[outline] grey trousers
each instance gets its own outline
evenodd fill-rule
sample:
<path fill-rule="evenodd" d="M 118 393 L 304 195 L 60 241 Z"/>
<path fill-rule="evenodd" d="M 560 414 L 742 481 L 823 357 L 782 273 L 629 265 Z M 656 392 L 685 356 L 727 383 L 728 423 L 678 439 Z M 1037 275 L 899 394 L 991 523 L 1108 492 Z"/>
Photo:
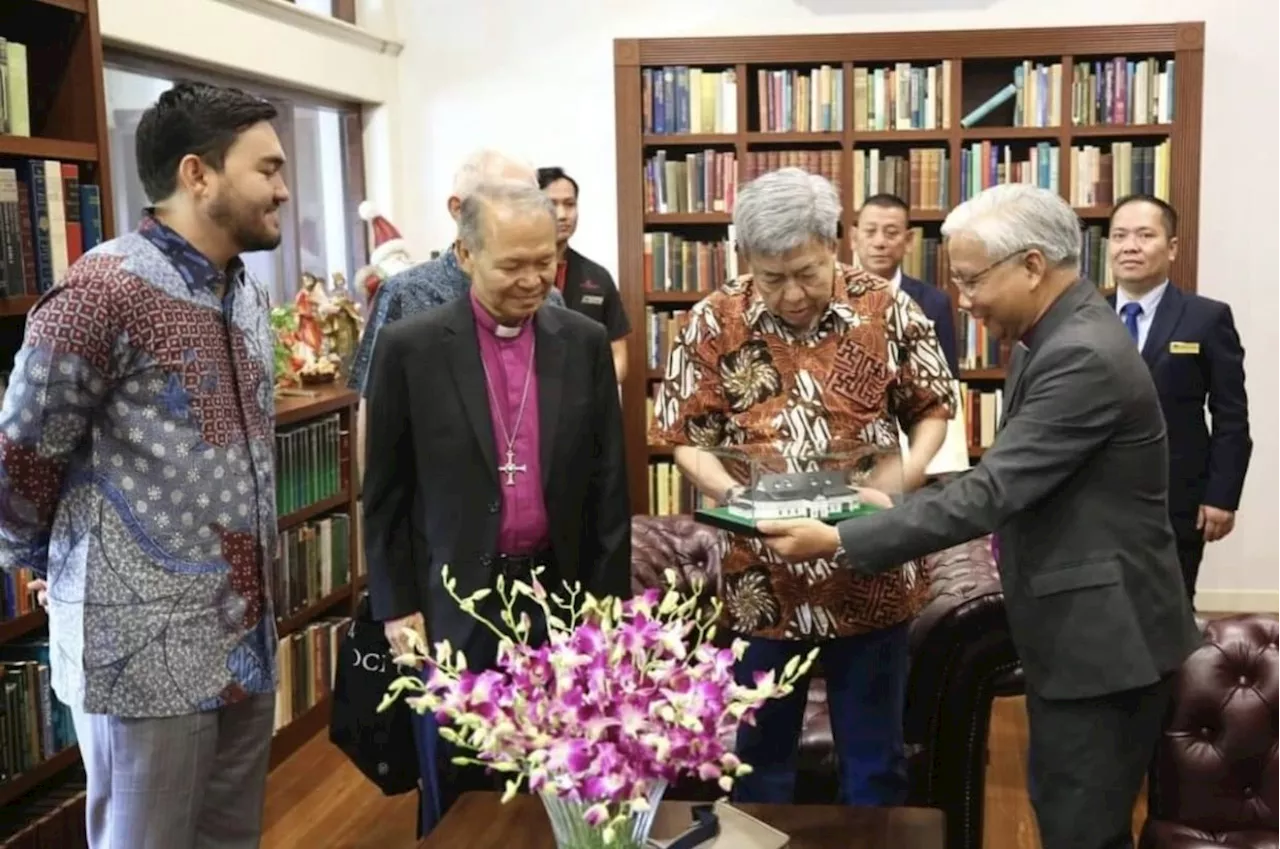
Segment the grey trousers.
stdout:
<path fill-rule="evenodd" d="M 256 695 L 222 709 L 183 716 L 137 719 L 72 711 L 88 781 L 86 815 L 89 849 L 257 849 L 260 843 L 265 786 L 274 722 L 274 694 Z"/>
<path fill-rule="evenodd" d="M 1174 679 L 1171 675 L 1152 685 L 1096 698 L 1073 700 L 1045 700 L 1028 690 L 1026 698 L 1029 726 L 1029 793 L 1037 818 L 1043 849 L 1132 849 L 1132 813 L 1162 730 L 1164 718 L 1172 696 Z"/>

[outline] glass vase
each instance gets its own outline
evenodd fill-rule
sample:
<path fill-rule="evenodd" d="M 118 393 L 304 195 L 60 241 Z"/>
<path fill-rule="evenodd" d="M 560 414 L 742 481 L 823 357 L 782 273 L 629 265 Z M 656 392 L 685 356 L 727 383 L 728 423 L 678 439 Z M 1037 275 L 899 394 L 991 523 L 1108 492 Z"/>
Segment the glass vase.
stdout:
<path fill-rule="evenodd" d="M 550 820 L 558 849 L 640 849 L 644 849 L 654 822 L 658 807 L 667 787 L 666 782 L 658 781 L 648 795 L 649 811 L 632 813 L 625 823 L 615 829 L 613 843 L 606 844 L 604 840 L 604 825 L 593 827 L 586 823 L 583 816 L 592 803 L 571 801 L 544 790 L 540 795 Z"/>

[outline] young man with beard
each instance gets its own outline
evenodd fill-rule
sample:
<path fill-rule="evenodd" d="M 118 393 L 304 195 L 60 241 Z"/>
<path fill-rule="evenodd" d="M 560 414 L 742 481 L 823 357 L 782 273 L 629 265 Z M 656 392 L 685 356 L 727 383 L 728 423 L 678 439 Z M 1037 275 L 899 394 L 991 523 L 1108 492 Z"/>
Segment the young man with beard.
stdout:
<path fill-rule="evenodd" d="M 46 580 L 53 691 L 71 709 L 88 780 L 87 831 L 91 849 L 192 849 L 206 846 L 245 849 L 259 846 L 263 797 L 274 718 L 276 629 L 268 579 L 276 534 L 272 349 L 266 290 L 247 275 L 239 253 L 276 248 L 281 238 L 279 207 L 290 198 L 283 176 L 285 157 L 271 122 L 277 112 L 270 103 L 235 89 L 182 83 L 163 93 L 138 124 L 136 155 L 141 182 L 153 204 L 136 231 L 104 243 L 80 258 L 30 312 L 0 420 L 0 567 L 30 569 Z"/>

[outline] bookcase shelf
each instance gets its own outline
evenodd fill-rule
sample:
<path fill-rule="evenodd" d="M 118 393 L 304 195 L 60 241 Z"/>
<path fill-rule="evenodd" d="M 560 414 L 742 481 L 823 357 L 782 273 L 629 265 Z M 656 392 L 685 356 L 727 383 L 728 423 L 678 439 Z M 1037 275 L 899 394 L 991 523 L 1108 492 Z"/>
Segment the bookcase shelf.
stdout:
<path fill-rule="evenodd" d="M 28 157 L 42 159 L 70 160 L 94 163 L 98 158 L 98 146 L 93 143 L 0 134 L 0 156 Z"/>
<path fill-rule="evenodd" d="M 1058 192 L 1073 205 L 1085 225 L 1085 273 L 1105 268 L 1105 229 L 1112 197 L 1157 188 L 1179 212 L 1179 251 L 1171 279 L 1183 289 L 1196 289 L 1204 24 L 1192 22 L 1150 25 L 887 33 L 713 37 L 614 40 L 614 71 L 620 290 L 634 329 L 628 341 L 632 369 L 622 391 L 633 512 L 650 512 L 651 464 L 670 462 L 670 450 L 648 445 L 649 398 L 661 376 L 664 346 L 687 310 L 709 292 L 678 281 L 654 288 L 647 279 L 662 251 L 687 279 L 707 281 L 706 263 L 719 270 L 721 244 L 730 243 L 731 211 L 700 211 L 730 204 L 735 186 L 766 170 L 796 164 L 831 178 L 841 195 L 840 258 L 850 262 L 857 204 L 870 193 L 869 163 L 879 161 L 878 191 L 894 191 L 908 200 L 920 258 L 933 251 L 929 275 L 959 301 L 947 278 L 938 225 L 958 202 L 990 183 L 990 170 L 1007 182 L 1012 170 Z M 986 391 L 1004 379 L 1003 355 L 975 329 L 969 343 L 957 313 L 963 371 L 961 378 Z M 1011 95 L 963 127 L 961 121 L 1007 89 Z M 885 163 L 903 185 L 884 186 Z M 1109 179 L 1105 167 L 1131 182 Z"/>

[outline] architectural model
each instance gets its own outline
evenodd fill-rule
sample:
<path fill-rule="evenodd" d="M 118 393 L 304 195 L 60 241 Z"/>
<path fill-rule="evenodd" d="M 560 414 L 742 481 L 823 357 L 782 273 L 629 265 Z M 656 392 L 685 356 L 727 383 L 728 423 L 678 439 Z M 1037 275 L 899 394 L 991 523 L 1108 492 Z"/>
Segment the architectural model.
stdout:
<path fill-rule="evenodd" d="M 748 519 L 811 518 L 823 519 L 856 510 L 860 503 L 858 494 L 846 481 L 844 473 L 837 471 L 820 471 L 816 472 L 782 474 L 764 474 L 756 482 L 754 486 L 728 504 L 730 513 Z"/>

